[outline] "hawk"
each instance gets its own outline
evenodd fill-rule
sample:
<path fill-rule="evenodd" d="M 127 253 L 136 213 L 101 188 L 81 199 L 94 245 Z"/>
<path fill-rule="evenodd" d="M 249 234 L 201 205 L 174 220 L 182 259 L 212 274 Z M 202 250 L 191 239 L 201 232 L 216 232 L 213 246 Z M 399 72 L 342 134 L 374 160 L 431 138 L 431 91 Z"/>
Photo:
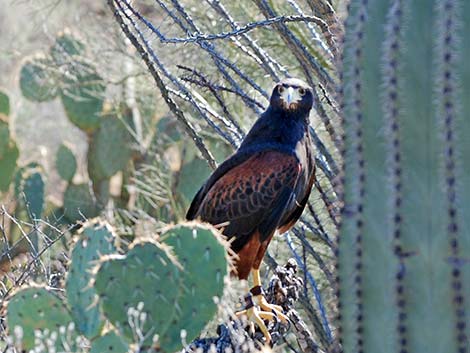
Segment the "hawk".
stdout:
<path fill-rule="evenodd" d="M 222 232 L 231 243 L 231 247 L 238 256 L 235 264 L 237 276 L 241 279 L 247 279 L 251 271 L 253 276 L 253 286 L 247 299 L 247 307 L 241 312 L 257 323 L 269 343 L 270 336 L 262 319 L 273 319 L 275 315 L 283 320 L 287 320 L 280 307 L 266 303 L 261 285 L 259 270 L 263 257 L 272 238 L 276 231 L 282 234 L 290 229 L 300 217 L 308 200 L 315 178 L 314 148 L 309 132 L 309 114 L 313 104 L 313 92 L 311 87 L 300 79 L 289 78 L 281 81 L 273 89 L 268 108 L 256 121 L 236 152 L 218 167 L 199 190 L 193 200 L 186 215 L 187 220 L 198 220 L 221 226 Z"/>

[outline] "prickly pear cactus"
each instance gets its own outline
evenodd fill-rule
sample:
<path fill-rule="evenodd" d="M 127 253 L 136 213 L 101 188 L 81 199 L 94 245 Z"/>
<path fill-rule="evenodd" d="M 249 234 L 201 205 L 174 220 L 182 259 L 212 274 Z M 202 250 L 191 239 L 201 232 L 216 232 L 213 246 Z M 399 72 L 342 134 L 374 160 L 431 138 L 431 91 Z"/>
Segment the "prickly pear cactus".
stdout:
<path fill-rule="evenodd" d="M 99 127 L 104 100 L 105 86 L 102 79 L 91 64 L 82 60 L 80 61 L 76 60 L 69 64 L 69 69 L 63 80 L 63 88 L 60 93 L 61 99 L 67 116 L 71 122 L 84 131 L 90 133 Z"/>
<path fill-rule="evenodd" d="M 98 74 L 94 65 L 81 56 L 85 51 L 85 45 L 74 35 L 67 30 L 57 36 L 55 43 L 51 47 L 48 54 L 38 54 L 26 60 L 21 69 L 19 82 L 23 96 L 32 101 L 41 102 L 48 101 L 60 96 L 67 116 L 71 122 L 89 134 L 99 126 L 105 94 L 105 85 L 102 77 Z"/>
<path fill-rule="evenodd" d="M 88 155 L 88 164 L 89 172 L 93 180 L 99 180 L 108 179 L 119 171 L 125 168 L 131 156 L 131 135 L 126 126 L 124 121 L 117 116 L 113 115 L 109 115 L 102 118 L 100 126 L 91 140 Z"/>
<path fill-rule="evenodd" d="M 176 120 L 169 116 L 166 116 L 159 119 L 156 125 L 156 134 L 163 143 L 167 146 L 171 145 L 175 142 L 181 141 L 183 136 L 182 135 L 178 128 L 178 124 Z"/>
<path fill-rule="evenodd" d="M 73 248 L 71 256 L 71 263 L 68 272 L 66 282 L 66 288 L 67 302 L 77 329 L 89 339 L 93 338 L 99 334 L 104 322 L 100 313 L 95 290 L 91 284 L 92 276 L 92 271 L 96 266 L 100 257 L 118 251 L 114 245 L 115 236 L 109 226 L 96 220 L 92 220 L 84 225 L 78 239 Z"/>
<path fill-rule="evenodd" d="M 83 42 L 79 39 L 77 35 L 73 34 L 70 30 L 66 29 L 57 35 L 55 42 L 50 49 L 50 54 L 56 64 L 61 65 L 67 64 L 74 60 L 78 56 L 82 55 L 85 50 L 85 46 Z"/>
<path fill-rule="evenodd" d="M 205 181 L 210 174 L 211 170 L 206 161 L 196 157 L 188 163 L 183 164 L 180 173 L 179 177 L 178 190 L 178 194 L 182 196 L 184 204 L 189 206 L 192 199 L 198 190 L 199 186 Z"/>
<path fill-rule="evenodd" d="M 470 54 L 470 2 L 453 0 L 424 2 L 417 0 L 381 0 L 373 1 L 351 0 L 343 55 L 344 173 L 342 181 L 344 205 L 337 252 L 340 335 L 344 352 L 384 353 L 461 352 L 469 352 L 470 302 L 470 193 L 469 135 L 470 131 L 470 68 L 468 58 Z"/>
<path fill-rule="evenodd" d="M 2 114 L 6 116 L 9 116 L 10 114 L 10 101 L 8 95 L 4 92 L 0 90 L 0 114 Z"/>
<path fill-rule="evenodd" d="M 52 292 L 44 287 L 36 287 L 32 286 L 18 290 L 9 300 L 7 306 L 7 323 L 9 328 L 13 331 L 15 327 L 22 327 L 22 340 L 23 348 L 27 351 L 35 348 L 44 343 L 36 337 L 47 336 L 45 340 L 56 337 L 53 343 L 56 352 L 61 352 L 68 347 L 63 345 L 62 340 L 66 336 L 64 332 L 72 325 L 72 319 L 67 309 L 60 298 Z M 69 337 L 69 343 L 72 348 L 75 344 L 76 333 L 72 330 L 67 333 Z M 38 331 L 42 333 L 39 335 L 34 333 Z"/>
<path fill-rule="evenodd" d="M 176 260 L 170 257 L 167 251 L 157 243 L 149 241 L 135 243 L 126 256 L 111 256 L 103 261 L 96 275 L 94 285 L 100 299 L 100 304 L 104 314 L 131 343 L 135 337 L 133 330 L 139 329 L 146 338 L 145 344 L 150 347 L 154 335 L 164 336 L 168 329 L 175 314 L 180 284 L 180 270 L 176 264 Z M 130 326 L 129 321 L 134 327 Z"/>
<path fill-rule="evenodd" d="M 62 179 L 69 182 L 72 180 L 76 172 L 77 164 L 75 156 L 71 149 L 65 145 L 61 144 L 58 149 L 56 155 L 56 168 L 58 173 Z"/>
<path fill-rule="evenodd" d="M 21 185 L 21 196 L 23 199 L 25 207 L 31 219 L 41 219 L 43 212 L 45 204 L 45 185 L 44 181 L 43 174 L 39 168 L 30 169 L 28 168 L 22 176 Z"/>
<path fill-rule="evenodd" d="M 8 96 L 2 92 L 0 92 L 0 193 L 8 191 L 11 182 L 15 172 L 19 155 L 19 151 L 15 142 L 11 139 L 8 114 L 10 110 L 10 105 Z"/>
<path fill-rule="evenodd" d="M 40 102 L 48 101 L 54 99 L 58 93 L 58 82 L 56 77 L 52 73 L 50 69 L 52 63 L 51 63 L 50 59 L 42 55 L 38 55 L 27 60 L 22 67 L 20 73 L 20 86 L 23 96 L 31 101 Z"/>
<path fill-rule="evenodd" d="M 9 187 L 14 175 L 16 168 L 19 155 L 19 151 L 15 142 L 10 140 L 0 159 L 0 192 L 4 192 L 8 191 Z"/>
<path fill-rule="evenodd" d="M 223 295 L 224 278 L 227 273 L 227 255 L 225 246 L 221 243 L 212 229 L 192 223 L 173 227 L 162 235 L 163 244 L 158 244 L 151 241 L 135 243 L 126 256 L 112 256 L 104 260 L 99 269 L 95 281 L 95 287 L 100 297 L 101 306 L 106 317 L 132 342 L 136 337 L 129 323 L 130 321 L 135 330 L 137 326 L 146 338 L 144 345 L 148 346 L 154 343 L 161 351 L 170 353 L 182 348 L 182 338 L 189 342 L 197 336 L 214 315 L 217 309 L 214 297 Z M 132 295 L 116 295 L 116 293 L 128 293 Z M 158 342 L 153 342 L 154 336 L 158 338 Z"/>
<path fill-rule="evenodd" d="M 89 353 L 129 353 L 129 347 L 127 343 L 123 341 L 124 340 L 113 331 L 110 331 L 102 336 L 97 338 L 92 341 Z"/>
<path fill-rule="evenodd" d="M 3 158 L 2 157 L 6 150 L 7 150 L 10 139 L 9 123 L 8 118 L 7 116 L 1 113 L 0 114 L 0 158 Z"/>
<path fill-rule="evenodd" d="M 219 236 L 212 228 L 194 224 L 177 225 L 162 235 L 163 243 L 169 245 L 182 267 L 181 278 L 183 284 L 180 288 L 180 296 L 178 302 L 178 309 L 175 314 L 174 324 L 171 325 L 167 335 L 161 338 L 164 345 L 169 347 L 181 341 L 181 329 L 185 330 L 187 342 L 191 341 L 199 335 L 202 329 L 216 314 L 217 306 L 213 297 L 222 297 L 224 289 L 224 280 L 227 273 L 227 249 L 223 244 Z M 179 346 L 174 346 L 176 350 Z"/>
<path fill-rule="evenodd" d="M 88 183 L 76 184 L 70 183 L 65 191 L 63 204 L 64 206 L 64 213 L 67 219 L 72 222 L 84 220 L 84 218 L 89 219 L 98 216 L 101 208 L 98 204 Z"/>

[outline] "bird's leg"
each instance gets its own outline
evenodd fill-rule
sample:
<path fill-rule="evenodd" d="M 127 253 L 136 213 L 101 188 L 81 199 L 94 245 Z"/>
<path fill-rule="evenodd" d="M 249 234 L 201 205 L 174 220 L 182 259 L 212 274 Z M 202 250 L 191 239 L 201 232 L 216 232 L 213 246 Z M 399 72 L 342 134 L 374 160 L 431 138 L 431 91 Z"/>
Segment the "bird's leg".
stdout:
<path fill-rule="evenodd" d="M 269 344 L 271 340 L 271 336 L 263 320 L 268 320 L 270 321 L 279 319 L 283 322 L 287 322 L 288 320 L 286 316 L 282 313 L 283 309 L 280 306 L 268 303 L 264 296 L 263 290 L 261 284 L 259 269 L 253 269 L 252 272 L 254 285 L 245 297 L 245 309 L 235 314 L 238 317 L 246 316 L 250 323 L 252 328 L 254 323 L 259 327 L 266 339 L 266 343 Z"/>
<path fill-rule="evenodd" d="M 256 302 L 263 312 L 272 313 L 283 322 L 287 322 L 288 318 L 283 314 L 283 310 L 281 306 L 276 305 L 268 303 L 264 295 L 263 289 L 261 285 L 261 281 L 259 269 L 252 269 L 253 282 L 253 286 L 250 291 L 254 298 Z"/>

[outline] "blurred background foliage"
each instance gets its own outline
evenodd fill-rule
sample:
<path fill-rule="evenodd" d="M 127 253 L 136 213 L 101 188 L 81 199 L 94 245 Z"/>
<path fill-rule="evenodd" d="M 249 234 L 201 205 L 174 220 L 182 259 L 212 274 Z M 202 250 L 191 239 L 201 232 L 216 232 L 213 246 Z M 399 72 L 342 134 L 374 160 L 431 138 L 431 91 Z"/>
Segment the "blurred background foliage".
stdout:
<path fill-rule="evenodd" d="M 274 83 L 287 75 L 307 80 L 316 92 L 316 103 L 310 117 L 317 153 L 317 181 L 309 205 L 297 227 L 288 234 L 277 237 L 270 247 L 263 273 L 268 279 L 272 269 L 294 256 L 305 281 L 299 307 L 320 348 L 326 352 L 334 342 L 333 242 L 338 224 L 338 208 L 335 180 L 339 166 L 339 107 L 335 100 L 344 7 L 344 1 L 322 0 L 182 1 L 69 1 L 51 0 L 17 1 L 0 0 L 0 32 L 2 47 L 0 54 L 0 237 L 0 305 L 14 289 L 31 280 L 62 289 L 73 231 L 86 219 L 100 216 L 112 223 L 125 243 L 137 237 L 154 233 L 166 225 L 181 221 L 193 196 L 214 167 L 234 151 L 259 114 L 265 109 Z"/>

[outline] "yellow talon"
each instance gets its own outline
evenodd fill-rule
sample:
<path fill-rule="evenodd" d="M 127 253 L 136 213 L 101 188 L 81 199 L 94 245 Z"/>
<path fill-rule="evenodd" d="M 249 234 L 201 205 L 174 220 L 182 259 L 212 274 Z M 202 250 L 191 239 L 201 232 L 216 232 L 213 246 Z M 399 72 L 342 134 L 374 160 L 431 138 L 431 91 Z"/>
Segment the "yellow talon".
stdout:
<path fill-rule="evenodd" d="M 257 303 L 262 310 L 262 312 L 274 313 L 274 315 L 284 323 L 288 321 L 288 318 L 283 314 L 283 310 L 281 306 L 276 305 L 272 304 L 269 304 L 263 295 L 254 296 Z"/>
<path fill-rule="evenodd" d="M 269 344 L 271 340 L 271 336 L 263 320 L 264 319 L 273 320 L 275 316 L 273 313 L 260 311 L 256 306 L 252 306 L 252 307 L 236 313 L 236 317 L 241 317 L 246 316 L 247 320 L 250 321 L 250 325 L 256 324 L 262 332 L 266 340 L 266 344 Z"/>
<path fill-rule="evenodd" d="M 283 310 L 281 306 L 268 303 L 262 292 L 259 270 L 257 269 L 253 269 L 253 282 L 254 286 L 252 290 L 256 289 L 252 296 L 250 293 L 245 299 L 246 303 L 246 309 L 236 313 L 237 318 L 238 317 L 246 316 L 252 328 L 254 323 L 259 327 L 266 339 L 266 344 L 269 344 L 271 340 L 271 336 L 263 320 L 268 320 L 270 321 L 279 319 L 283 322 L 287 322 L 288 318 L 283 314 Z"/>

